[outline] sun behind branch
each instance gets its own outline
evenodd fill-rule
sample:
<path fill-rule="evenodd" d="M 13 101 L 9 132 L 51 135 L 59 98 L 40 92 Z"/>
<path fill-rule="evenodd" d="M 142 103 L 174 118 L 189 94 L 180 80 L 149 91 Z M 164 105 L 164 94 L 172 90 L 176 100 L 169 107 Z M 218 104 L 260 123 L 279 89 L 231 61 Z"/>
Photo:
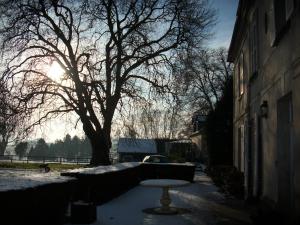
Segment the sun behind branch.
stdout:
<path fill-rule="evenodd" d="M 59 62 L 54 61 L 49 68 L 47 75 L 49 76 L 49 78 L 55 81 L 59 81 L 62 80 L 63 75 L 65 72 L 63 68 L 57 63 Z"/>

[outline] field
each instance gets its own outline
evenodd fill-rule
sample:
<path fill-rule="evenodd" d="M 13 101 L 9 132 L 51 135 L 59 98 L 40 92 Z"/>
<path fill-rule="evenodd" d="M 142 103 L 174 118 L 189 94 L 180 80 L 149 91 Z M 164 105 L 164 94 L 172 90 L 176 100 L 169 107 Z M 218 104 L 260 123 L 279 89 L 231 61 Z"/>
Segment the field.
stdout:
<path fill-rule="evenodd" d="M 12 162 L 14 163 L 6 162 L 0 162 L 0 170 L 1 168 L 5 168 L 24 169 L 41 169 L 40 167 L 41 163 L 30 163 L 22 162 L 24 163 Z M 65 164 L 53 163 L 49 163 L 48 165 L 52 171 L 58 171 L 62 170 L 71 169 L 82 168 L 86 166 L 81 164 L 80 165 L 74 164 Z"/>

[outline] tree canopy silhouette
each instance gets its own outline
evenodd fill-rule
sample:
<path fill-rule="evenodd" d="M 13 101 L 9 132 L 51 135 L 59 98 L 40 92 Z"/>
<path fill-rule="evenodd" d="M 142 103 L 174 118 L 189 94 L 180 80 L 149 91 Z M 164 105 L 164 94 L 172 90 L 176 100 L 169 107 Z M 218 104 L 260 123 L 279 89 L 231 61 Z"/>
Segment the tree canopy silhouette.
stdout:
<path fill-rule="evenodd" d="M 29 157 L 33 157 L 34 160 L 40 160 L 49 155 L 49 147 L 45 140 L 43 138 L 39 138 L 41 139 L 38 139 L 37 144 L 36 143 L 35 147 L 31 148 L 28 154 Z"/>
<path fill-rule="evenodd" d="M 28 142 L 19 142 L 15 147 L 15 153 L 21 158 L 26 155 L 26 153 L 28 146 Z"/>
<path fill-rule="evenodd" d="M 95 165 L 104 164 L 109 164 L 109 150 L 111 146 L 111 129 L 115 111 L 123 106 L 126 102 L 126 98 L 138 98 L 144 95 L 146 84 L 161 92 L 168 91 L 169 63 L 178 49 L 193 45 L 195 47 L 199 46 L 209 33 L 209 27 L 214 23 L 214 11 L 210 9 L 207 0 L 81 0 L 2 0 L 0 6 L 1 28 L 0 32 L 1 50 L 6 67 L 4 76 L 21 108 L 25 108 L 29 112 L 35 112 L 39 117 L 32 125 L 39 124 L 52 117 L 63 114 L 74 112 L 82 123 L 83 129 L 90 141 L 93 150 L 91 164 Z M 61 68 L 62 75 L 52 75 L 59 70 L 52 70 L 54 63 Z"/>
<path fill-rule="evenodd" d="M 13 99 L 7 86 L 0 76 L 0 155 L 4 155 L 6 149 L 9 143 L 17 140 L 21 139 L 27 135 L 27 132 L 23 132 L 24 130 L 23 128 L 26 121 L 30 116 L 30 114 L 25 114 L 23 109 L 18 109 L 17 103 Z"/>

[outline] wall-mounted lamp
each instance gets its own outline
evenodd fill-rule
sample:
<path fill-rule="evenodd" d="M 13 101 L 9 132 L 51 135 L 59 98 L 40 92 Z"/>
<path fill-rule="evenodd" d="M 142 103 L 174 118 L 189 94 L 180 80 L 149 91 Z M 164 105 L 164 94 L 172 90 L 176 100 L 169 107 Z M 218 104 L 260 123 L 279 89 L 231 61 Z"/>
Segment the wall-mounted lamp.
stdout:
<path fill-rule="evenodd" d="M 267 101 L 263 101 L 263 102 L 260 106 L 260 116 L 263 118 L 267 118 L 268 116 L 268 102 Z"/>

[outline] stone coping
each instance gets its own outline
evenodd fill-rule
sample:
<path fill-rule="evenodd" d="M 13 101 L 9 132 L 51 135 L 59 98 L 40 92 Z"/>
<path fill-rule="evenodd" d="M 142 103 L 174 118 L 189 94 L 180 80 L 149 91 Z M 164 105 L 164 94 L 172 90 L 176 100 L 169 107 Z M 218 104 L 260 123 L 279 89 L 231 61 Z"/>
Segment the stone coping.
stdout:
<path fill-rule="evenodd" d="M 195 166 L 195 164 L 193 163 L 188 162 L 184 163 L 155 163 L 145 162 L 141 164 L 146 164 L 161 165 L 168 165 L 183 166 Z"/>
<path fill-rule="evenodd" d="M 120 171 L 136 167 L 140 166 L 142 164 L 139 162 L 129 162 L 125 163 L 119 163 L 114 165 L 102 166 L 95 167 L 91 168 L 84 168 L 69 170 L 62 172 L 61 173 L 62 176 L 82 175 L 96 175 L 108 173 L 113 172 Z"/>

